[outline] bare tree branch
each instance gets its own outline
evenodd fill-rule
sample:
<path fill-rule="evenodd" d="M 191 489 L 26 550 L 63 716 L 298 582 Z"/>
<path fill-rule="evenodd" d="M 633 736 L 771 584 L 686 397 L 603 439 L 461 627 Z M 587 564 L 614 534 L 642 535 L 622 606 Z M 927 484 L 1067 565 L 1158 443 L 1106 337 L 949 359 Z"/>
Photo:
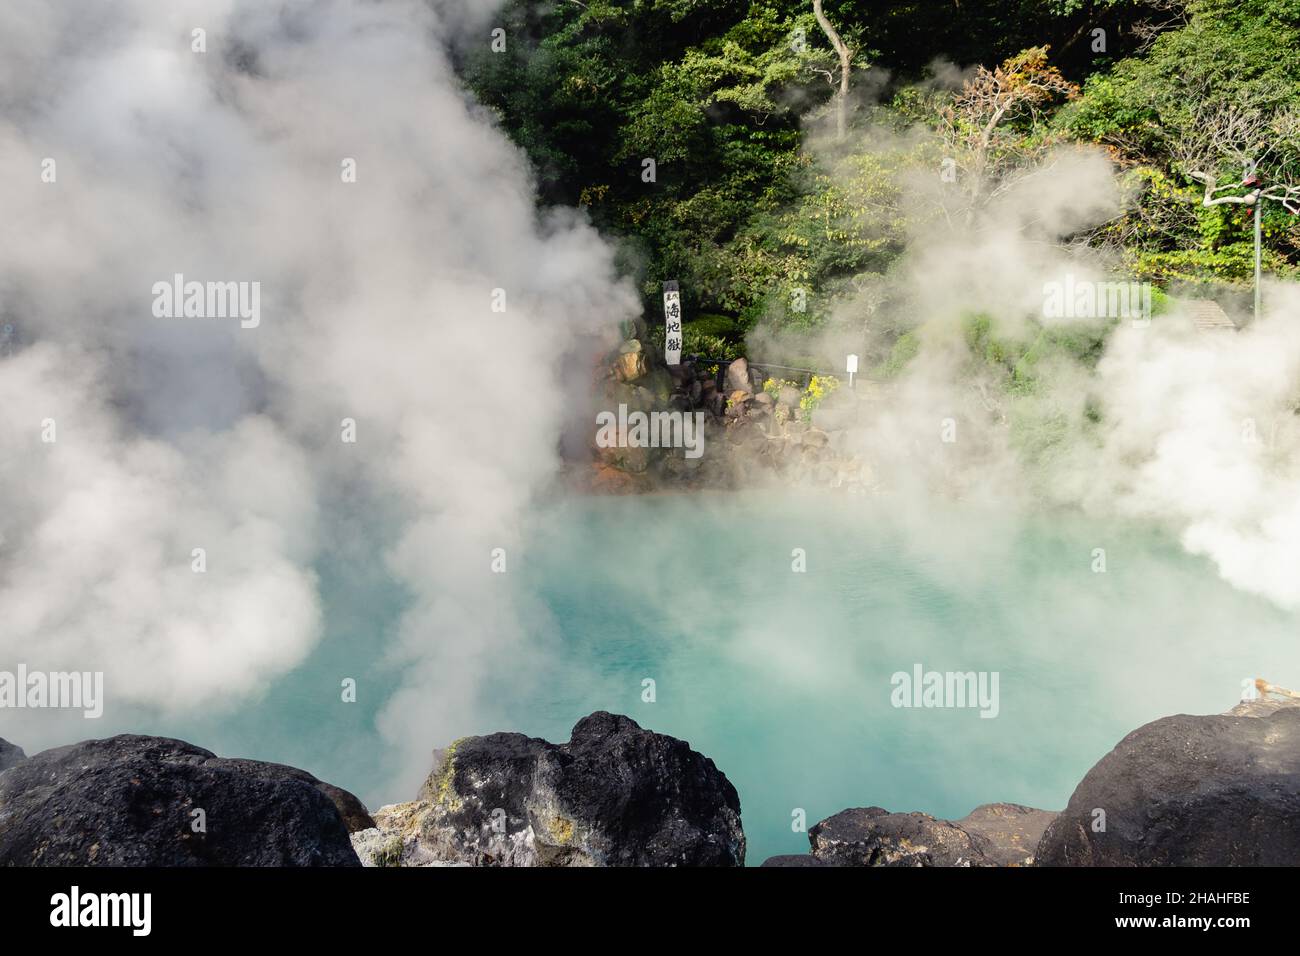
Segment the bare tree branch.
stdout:
<path fill-rule="evenodd" d="M 1047 47 L 1037 47 L 1023 51 L 992 70 L 981 66 L 942 113 L 944 139 L 956 164 L 963 171 L 970 203 L 968 216 L 1000 191 L 1000 183 L 1009 172 L 1025 165 L 1045 149 L 1046 143 L 1030 144 L 1023 135 L 1008 128 L 1016 121 L 1027 118 L 1034 123 L 1046 107 L 1057 100 L 1076 96 L 1079 90 L 1047 62 Z"/>
<path fill-rule="evenodd" d="M 837 138 L 842 141 L 846 138 L 847 124 L 847 101 L 849 89 L 849 81 L 853 56 L 853 52 L 841 37 L 824 13 L 823 8 L 823 0 L 813 0 L 813 11 L 817 21 L 839 58 L 840 68 L 839 88 L 836 96 Z"/>

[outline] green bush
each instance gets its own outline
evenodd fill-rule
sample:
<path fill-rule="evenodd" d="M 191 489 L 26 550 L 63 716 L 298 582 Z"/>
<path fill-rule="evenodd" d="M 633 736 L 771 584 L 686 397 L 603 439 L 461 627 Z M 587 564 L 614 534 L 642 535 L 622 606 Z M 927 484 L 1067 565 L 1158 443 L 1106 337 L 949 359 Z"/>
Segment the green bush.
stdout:
<path fill-rule="evenodd" d="M 920 351 L 920 340 L 915 332 L 909 331 L 899 336 L 892 346 L 889 357 L 879 366 L 873 370 L 872 377 L 886 380 L 895 378 Z"/>
<path fill-rule="evenodd" d="M 705 334 L 698 331 L 689 322 L 684 325 L 682 355 L 697 354 L 713 359 L 732 360 L 743 355 L 743 344 L 734 343 L 718 336 Z M 664 350 L 665 340 L 665 329 L 663 324 L 651 326 L 648 336 L 652 349 L 662 354 Z"/>
<path fill-rule="evenodd" d="M 687 319 L 684 325 L 687 332 L 693 332 L 697 335 L 722 339 L 731 339 L 737 337 L 740 333 L 740 329 L 735 319 L 725 315 L 714 313 L 703 313 L 693 319 Z"/>

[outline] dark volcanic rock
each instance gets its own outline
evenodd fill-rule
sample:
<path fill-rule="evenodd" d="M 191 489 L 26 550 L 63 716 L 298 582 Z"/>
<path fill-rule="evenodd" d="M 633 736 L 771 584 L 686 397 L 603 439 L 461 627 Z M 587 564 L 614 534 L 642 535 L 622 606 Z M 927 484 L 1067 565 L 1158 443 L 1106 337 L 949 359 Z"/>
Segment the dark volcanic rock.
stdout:
<path fill-rule="evenodd" d="M 339 813 L 349 833 L 376 826 L 375 822 L 364 804 L 352 793 L 314 777 L 311 773 L 290 766 L 236 758 L 225 758 L 224 763 L 231 769 L 246 769 L 252 773 L 267 776 L 281 773 L 286 779 L 297 780 L 312 786 L 329 798 Z"/>
<path fill-rule="evenodd" d="M 813 855 L 826 864 L 841 866 L 951 866 L 970 865 L 976 859 L 982 860 L 982 853 L 969 834 L 953 824 L 922 813 L 892 813 L 880 807 L 847 809 L 814 825 L 809 832 Z"/>
<path fill-rule="evenodd" d="M 828 865 L 809 854 L 791 854 L 787 855 L 778 855 L 767 858 L 760 867 L 819 867 Z"/>
<path fill-rule="evenodd" d="M 26 759 L 23 750 L 19 747 L 0 737 L 0 771 L 3 771 L 13 766 Z"/>
<path fill-rule="evenodd" d="M 1231 714 L 1204 716 L 1181 715 L 1156 720 L 1132 732 L 1094 766 L 1076 788 L 1067 807 L 1046 831 L 1035 854 L 1040 865 L 1294 865 L 1300 862 L 1300 707 L 1262 701 L 1238 707 Z M 1097 810 L 1104 811 L 1104 833 L 1093 830 Z"/>
<path fill-rule="evenodd" d="M 294 768 L 248 760 L 224 759 L 182 741 L 146 736 L 125 735 L 43 751 L 0 775 L 0 865 L 309 866 L 323 865 L 358 866 L 343 817 L 334 800 L 339 800 L 351 815 L 365 812 L 356 798 Z M 206 832 L 193 832 L 193 809 L 206 813 Z"/>
<path fill-rule="evenodd" d="M 379 865 L 446 864 L 540 866 L 743 866 L 745 844 L 737 792 L 713 763 L 681 740 L 644 730 L 629 718 L 599 711 L 578 722 L 567 745 L 511 733 L 465 738 L 437 754 L 437 763 L 417 801 L 378 810 L 379 831 L 356 841 L 369 862 Z"/>
<path fill-rule="evenodd" d="M 813 855 L 826 864 L 844 866 L 930 867 L 1019 865 L 1028 862 L 1041 833 L 1055 814 L 1014 804 L 985 804 L 958 822 L 942 820 L 921 812 L 891 813 L 879 807 L 847 809 L 815 825 L 808 831 Z"/>
<path fill-rule="evenodd" d="M 1045 830 L 1059 814 L 1012 803 L 996 803 L 979 806 L 965 817 L 953 822 L 972 836 L 982 838 L 981 848 L 986 862 L 991 865 L 1002 866 L 1024 865 L 1033 861 L 1037 846 Z"/>

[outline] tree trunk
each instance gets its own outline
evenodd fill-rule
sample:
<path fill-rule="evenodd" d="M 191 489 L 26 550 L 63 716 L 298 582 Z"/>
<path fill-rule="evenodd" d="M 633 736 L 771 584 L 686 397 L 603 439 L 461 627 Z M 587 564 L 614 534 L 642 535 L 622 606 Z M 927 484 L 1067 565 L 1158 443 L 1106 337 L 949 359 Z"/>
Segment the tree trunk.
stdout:
<path fill-rule="evenodd" d="M 842 141 L 846 136 L 847 120 L 847 102 L 852 56 L 852 52 L 825 15 L 823 9 L 823 0 L 813 0 L 813 11 L 819 25 L 827 37 L 839 58 L 840 64 L 840 83 L 836 98 L 836 116 L 837 138 Z"/>

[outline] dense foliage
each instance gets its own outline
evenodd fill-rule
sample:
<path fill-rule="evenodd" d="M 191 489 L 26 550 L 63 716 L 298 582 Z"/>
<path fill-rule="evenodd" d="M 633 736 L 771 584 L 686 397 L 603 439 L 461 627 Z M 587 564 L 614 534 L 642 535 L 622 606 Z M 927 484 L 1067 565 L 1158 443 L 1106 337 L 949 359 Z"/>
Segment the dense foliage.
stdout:
<path fill-rule="evenodd" d="M 1202 206 L 1198 171 L 1228 183 L 1241 175 L 1237 156 L 1206 130 L 1264 132 L 1272 149 L 1259 168 L 1269 177 L 1300 182 L 1300 125 L 1287 119 L 1300 98 L 1300 0 L 1100 0 L 824 1 L 824 13 L 852 53 L 847 140 L 837 143 L 833 120 L 841 63 L 809 0 L 512 0 L 500 17 L 509 40 L 503 52 L 477 45 L 461 51 L 460 65 L 470 87 L 534 161 L 542 202 L 581 206 L 619 246 L 650 307 L 663 279 L 681 279 L 692 340 L 714 350 L 736 344 L 761 318 L 793 330 L 823 324 L 839 299 L 888 269 L 903 249 L 911 210 L 898 201 L 908 170 L 952 155 L 979 186 L 966 200 L 976 206 L 1004 175 L 1029 164 L 1050 144 L 1072 139 L 1102 145 L 1122 168 L 1133 198 L 1129 212 L 1084 239 L 1110 248 L 1133 275 L 1165 285 L 1177 281 L 1242 283 L 1252 274 L 1250 209 L 1241 205 Z M 1267 269 L 1288 274 L 1300 263 L 1300 218 L 1270 202 L 1263 217 Z M 887 375 L 916 350 L 904 334 L 876 371 Z"/>

